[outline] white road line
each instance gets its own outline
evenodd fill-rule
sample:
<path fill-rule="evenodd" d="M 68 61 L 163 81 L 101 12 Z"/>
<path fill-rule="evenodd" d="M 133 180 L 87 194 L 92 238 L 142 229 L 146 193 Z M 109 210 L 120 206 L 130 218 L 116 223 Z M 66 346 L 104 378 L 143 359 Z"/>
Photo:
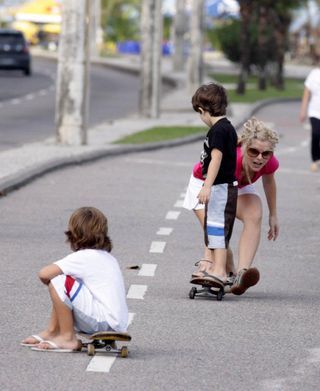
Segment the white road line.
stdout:
<path fill-rule="evenodd" d="M 10 103 L 14 105 L 20 104 L 21 103 L 21 99 L 13 99 L 9 101 L 11 102 Z"/>
<path fill-rule="evenodd" d="M 34 94 L 29 94 L 25 96 L 26 101 L 27 100 L 31 100 L 34 99 L 35 95 L 34 97 Z"/>
<path fill-rule="evenodd" d="M 175 204 L 174 203 L 174 207 L 181 208 L 183 207 L 184 200 L 177 200 Z"/>
<path fill-rule="evenodd" d="M 167 236 L 171 234 L 173 230 L 173 228 L 165 227 L 160 227 L 156 234 L 159 235 Z"/>
<path fill-rule="evenodd" d="M 180 194 L 181 199 L 182 198 L 185 198 L 186 194 L 186 192 L 184 192 Z"/>
<path fill-rule="evenodd" d="M 153 241 L 151 244 L 149 252 L 152 253 L 163 253 L 164 250 L 166 245 L 166 242 L 160 241 Z"/>
<path fill-rule="evenodd" d="M 132 323 L 136 314 L 134 313 L 130 313 L 129 311 L 128 321 L 128 325 L 129 327 Z"/>
<path fill-rule="evenodd" d="M 48 92 L 47 90 L 41 90 L 37 93 L 41 96 L 46 96 Z"/>
<path fill-rule="evenodd" d="M 178 219 L 179 216 L 181 212 L 179 211 L 169 211 L 166 216 L 165 219 L 170 220 L 174 220 Z"/>
<path fill-rule="evenodd" d="M 116 357 L 111 357 L 106 355 L 102 353 L 101 354 L 97 353 L 91 360 L 86 369 L 86 371 L 101 372 L 108 373 L 116 359 Z"/>
<path fill-rule="evenodd" d="M 138 274 L 139 276 L 143 276 L 152 277 L 155 275 L 156 267 L 157 269 L 157 264 L 142 264 L 141 268 Z"/>
<path fill-rule="evenodd" d="M 147 285 L 134 285 L 134 284 L 129 287 L 129 290 L 127 294 L 127 298 L 130 299 L 140 299 L 140 300 L 144 299 L 144 296 L 147 290 Z"/>

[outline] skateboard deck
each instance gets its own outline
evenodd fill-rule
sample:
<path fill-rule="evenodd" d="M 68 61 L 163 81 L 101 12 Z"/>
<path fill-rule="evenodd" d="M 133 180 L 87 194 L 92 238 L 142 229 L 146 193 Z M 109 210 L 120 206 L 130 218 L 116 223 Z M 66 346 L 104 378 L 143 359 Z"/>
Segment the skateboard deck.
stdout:
<path fill-rule="evenodd" d="M 127 357 L 129 352 L 127 346 L 121 346 L 119 349 L 117 346 L 116 341 L 127 342 L 131 341 L 131 336 L 127 333 L 106 331 L 102 331 L 90 335 L 86 334 L 78 334 L 85 338 L 89 342 L 83 342 L 82 347 L 87 349 L 87 353 L 89 356 L 93 356 L 97 350 L 103 352 L 117 354 L 124 358 Z"/>

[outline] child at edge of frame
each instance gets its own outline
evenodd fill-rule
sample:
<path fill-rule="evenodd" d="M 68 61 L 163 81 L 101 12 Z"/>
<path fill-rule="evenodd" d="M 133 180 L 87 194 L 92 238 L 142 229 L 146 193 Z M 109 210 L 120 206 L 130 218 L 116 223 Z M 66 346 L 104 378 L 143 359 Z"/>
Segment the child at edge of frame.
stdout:
<path fill-rule="evenodd" d="M 226 110 L 228 103 L 226 91 L 222 86 L 215 83 L 210 83 L 199 87 L 192 98 L 192 105 L 195 111 L 199 113 L 201 120 L 210 128 L 205 138 L 200 160 L 204 182 L 203 186 L 198 196 L 199 203 L 205 204 L 205 222 L 204 227 L 205 243 L 214 256 L 215 262 L 211 264 L 209 268 L 202 277 L 192 278 L 191 283 L 201 284 L 205 283 L 222 290 L 227 280 L 226 266 L 227 258 L 227 250 L 231 236 L 236 215 L 237 197 L 237 183 L 235 175 L 236 165 L 237 133 L 230 121 L 226 117 Z"/>
<path fill-rule="evenodd" d="M 123 277 L 117 261 L 110 253 L 112 248 L 112 243 L 108 235 L 108 224 L 106 216 L 99 210 L 93 207 L 81 207 L 73 212 L 69 220 L 68 229 L 65 233 L 69 244 L 73 252 L 61 259 L 41 269 L 38 275 L 42 283 L 47 286 L 52 303 L 52 313 L 47 328 L 38 334 L 32 335 L 22 341 L 21 345 L 28 346 L 37 351 L 70 352 L 81 350 L 81 340 L 77 338 L 76 332 L 90 334 L 101 331 L 107 331 L 126 332 L 128 324 L 128 311 Z"/>

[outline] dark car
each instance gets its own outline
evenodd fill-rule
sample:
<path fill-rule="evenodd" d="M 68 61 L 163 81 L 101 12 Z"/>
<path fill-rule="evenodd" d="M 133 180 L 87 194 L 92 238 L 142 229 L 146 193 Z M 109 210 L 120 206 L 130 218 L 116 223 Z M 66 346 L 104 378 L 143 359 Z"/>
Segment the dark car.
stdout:
<path fill-rule="evenodd" d="M 31 56 L 29 50 L 28 45 L 24 36 L 22 32 L 16 30 L 6 29 L 0 29 L 0 69 L 19 69 L 23 71 L 26 76 L 31 75 Z"/>

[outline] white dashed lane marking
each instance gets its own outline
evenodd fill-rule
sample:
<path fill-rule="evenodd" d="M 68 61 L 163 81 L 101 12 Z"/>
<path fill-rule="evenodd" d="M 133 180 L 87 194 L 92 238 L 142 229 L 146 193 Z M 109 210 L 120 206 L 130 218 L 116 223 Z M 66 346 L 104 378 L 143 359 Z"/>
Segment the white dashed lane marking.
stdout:
<path fill-rule="evenodd" d="M 149 252 L 152 253 L 163 253 L 164 250 L 166 245 L 166 242 L 160 241 L 153 241 L 151 244 Z"/>
<path fill-rule="evenodd" d="M 177 200 L 174 206 L 174 207 L 181 208 L 183 207 L 184 200 Z"/>
<path fill-rule="evenodd" d="M 134 299 L 143 300 L 144 298 L 144 296 L 147 290 L 147 285 L 136 285 L 134 284 L 130 286 L 127 295 L 127 299 Z"/>
<path fill-rule="evenodd" d="M 142 264 L 141 268 L 138 274 L 140 276 L 153 277 L 155 275 L 156 267 L 157 269 L 157 264 Z"/>
<path fill-rule="evenodd" d="M 165 218 L 168 220 L 177 220 L 181 212 L 179 211 L 169 211 L 166 216 Z"/>
<path fill-rule="evenodd" d="M 157 234 L 157 235 L 168 236 L 172 233 L 173 229 L 174 228 L 164 227 L 160 227 L 156 234 Z"/>

